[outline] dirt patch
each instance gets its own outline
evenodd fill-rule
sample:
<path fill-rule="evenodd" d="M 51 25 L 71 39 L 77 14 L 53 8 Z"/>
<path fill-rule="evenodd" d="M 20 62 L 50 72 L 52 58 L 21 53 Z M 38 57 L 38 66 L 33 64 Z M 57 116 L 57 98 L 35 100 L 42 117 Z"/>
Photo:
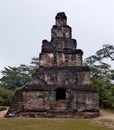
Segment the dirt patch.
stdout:
<path fill-rule="evenodd" d="M 101 110 L 100 112 L 100 116 L 99 117 L 94 119 L 93 121 L 92 119 L 92 123 L 95 123 L 101 126 L 108 126 L 106 127 L 114 129 L 114 114 L 110 112 L 105 110 Z"/>
<path fill-rule="evenodd" d="M 110 111 L 102 110 L 100 112 L 100 117 L 96 118 L 99 119 L 105 119 L 114 120 L 114 113 L 108 112 Z"/>
<path fill-rule="evenodd" d="M 2 110 L 4 111 L 0 111 L 0 118 L 4 118 L 5 113 L 6 114 L 8 110 Z"/>
<path fill-rule="evenodd" d="M 6 107 L 0 107 L 0 111 L 3 111 L 7 109 Z"/>

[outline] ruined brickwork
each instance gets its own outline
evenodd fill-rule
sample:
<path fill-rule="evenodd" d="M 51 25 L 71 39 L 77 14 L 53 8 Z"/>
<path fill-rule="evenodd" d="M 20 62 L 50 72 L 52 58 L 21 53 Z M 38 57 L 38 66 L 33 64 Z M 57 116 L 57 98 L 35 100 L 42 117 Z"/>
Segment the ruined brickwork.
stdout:
<path fill-rule="evenodd" d="M 96 88 L 97 87 L 90 86 L 90 71 L 88 67 L 86 66 L 82 66 L 82 59 L 83 51 L 79 49 L 77 49 L 77 43 L 75 39 L 72 39 L 72 32 L 71 27 L 67 25 L 67 18 L 64 12 L 60 12 L 62 13 L 58 13 L 55 19 L 56 22 L 54 26 L 52 27 L 51 32 L 51 41 L 43 40 L 42 43 L 42 48 L 41 52 L 39 56 L 39 67 L 33 75 L 32 78 L 32 82 L 30 85 L 26 85 L 23 89 L 17 91 L 14 97 L 11 105 L 6 117 L 14 116 L 35 117 L 55 117 L 68 118 L 66 117 L 75 118 L 90 118 L 97 117 L 99 114 L 99 99 L 98 92 Z"/>

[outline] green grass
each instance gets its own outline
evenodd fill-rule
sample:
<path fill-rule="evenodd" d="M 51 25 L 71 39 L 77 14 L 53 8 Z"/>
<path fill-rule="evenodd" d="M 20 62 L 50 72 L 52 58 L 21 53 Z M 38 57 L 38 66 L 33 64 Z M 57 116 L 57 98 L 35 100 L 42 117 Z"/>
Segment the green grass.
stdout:
<path fill-rule="evenodd" d="M 91 120 L 80 120 L 64 119 L 35 119 L 19 118 L 12 118 L 7 119 L 0 119 L 0 130 L 112 130 L 108 128 L 103 126 L 99 126 L 91 122 Z"/>

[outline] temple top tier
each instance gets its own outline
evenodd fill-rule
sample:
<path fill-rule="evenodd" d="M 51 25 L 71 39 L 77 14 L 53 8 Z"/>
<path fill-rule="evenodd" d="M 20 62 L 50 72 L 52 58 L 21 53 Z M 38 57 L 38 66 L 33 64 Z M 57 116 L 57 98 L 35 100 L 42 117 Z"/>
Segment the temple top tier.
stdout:
<path fill-rule="evenodd" d="M 71 27 L 67 25 L 67 18 L 64 12 L 61 12 L 57 13 L 57 14 L 55 18 L 56 21 L 54 26 L 52 27 L 51 32 L 51 38 L 59 37 L 70 38 L 71 38 Z"/>
<path fill-rule="evenodd" d="M 47 40 L 43 40 L 42 45 L 42 50 L 39 57 L 39 66 L 46 67 L 52 67 L 56 66 L 61 67 L 67 66 L 65 67 L 72 66 L 82 66 L 82 59 L 83 51 L 79 49 L 77 49 L 77 44 L 76 40 L 71 38 L 71 26 L 70 28 L 67 24 L 67 18 L 64 12 L 61 12 L 57 14 L 55 18 L 56 20 L 56 24 L 52 27 L 51 32 L 51 40 L 49 43 Z"/>
<path fill-rule="evenodd" d="M 66 26 L 67 22 L 67 18 L 64 12 L 61 12 L 60 14 L 59 12 L 55 18 L 56 20 L 56 25 L 59 26 Z"/>

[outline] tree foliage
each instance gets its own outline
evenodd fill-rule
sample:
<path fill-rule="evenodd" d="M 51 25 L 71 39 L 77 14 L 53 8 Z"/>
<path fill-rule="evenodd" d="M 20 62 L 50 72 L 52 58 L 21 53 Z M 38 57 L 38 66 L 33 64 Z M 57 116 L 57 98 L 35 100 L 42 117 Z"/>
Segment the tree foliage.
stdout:
<path fill-rule="evenodd" d="M 33 66 L 20 65 L 19 67 L 10 67 L 10 66 L 3 68 L 5 69 L 1 71 L 2 75 L 3 75 L 1 79 L 0 80 L 0 105 L 10 105 L 12 98 L 16 90 L 31 82 L 31 76 L 34 70 Z"/>
<path fill-rule="evenodd" d="M 14 92 L 10 90 L 3 88 L 5 87 L 0 86 L 0 105 L 3 106 L 9 106 L 11 102 Z"/>
<path fill-rule="evenodd" d="M 91 69 L 91 84 L 98 87 L 100 100 L 100 106 L 103 107 L 107 107 L 114 108 L 114 71 L 109 64 L 104 62 L 105 59 L 108 58 L 112 60 L 113 62 L 114 60 L 114 47 L 111 45 L 110 45 L 106 44 L 108 45 L 103 45 L 103 48 L 97 51 L 96 54 L 89 57 L 85 59 L 85 65 L 88 65 Z"/>
<path fill-rule="evenodd" d="M 7 89 L 14 90 L 19 87 L 21 87 L 30 82 L 31 80 L 31 75 L 33 68 L 29 66 L 23 65 L 18 66 L 20 67 L 10 67 L 10 66 L 3 68 L 5 69 L 1 71 L 1 72 L 3 76 L 0 80 L 1 84 L 1 86 L 2 86 Z"/>
<path fill-rule="evenodd" d="M 102 49 L 98 50 L 96 53 L 97 55 L 101 60 L 105 58 L 109 58 L 114 61 L 114 46 L 113 45 L 105 44 L 104 44 Z"/>

